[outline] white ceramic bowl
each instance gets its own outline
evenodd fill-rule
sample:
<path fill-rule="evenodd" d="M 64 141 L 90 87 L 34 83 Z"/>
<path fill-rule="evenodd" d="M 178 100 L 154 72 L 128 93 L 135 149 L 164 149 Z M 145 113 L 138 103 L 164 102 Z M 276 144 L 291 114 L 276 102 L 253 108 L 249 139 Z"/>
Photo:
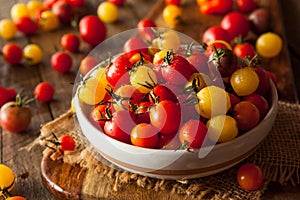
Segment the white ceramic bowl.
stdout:
<path fill-rule="evenodd" d="M 166 150 L 142 148 L 121 142 L 106 135 L 91 124 L 83 107 L 79 100 L 78 95 L 75 95 L 74 100 L 78 121 L 84 135 L 93 147 L 105 158 L 109 161 L 125 170 L 147 176 L 151 177 L 169 179 L 188 179 L 201 177 L 211 175 L 229 168 L 244 160 L 256 150 L 266 137 L 270 131 L 274 123 L 277 113 L 278 101 L 277 92 L 274 84 L 271 84 L 271 100 L 270 109 L 266 116 L 256 127 L 231 141 L 211 146 L 203 147 L 198 151 L 189 152 L 185 150 Z"/>
<path fill-rule="evenodd" d="M 176 150 L 154 149 L 143 148 L 124 143 L 114 139 L 106 135 L 90 123 L 89 118 L 89 112 L 78 98 L 77 88 L 74 89 L 74 101 L 78 122 L 84 136 L 93 148 L 109 161 L 125 170 L 151 177 L 169 179 L 188 179 L 201 177 L 211 175 L 229 168 L 245 159 L 252 154 L 256 150 L 266 137 L 270 131 L 276 118 L 278 102 L 277 92 L 274 84 L 271 84 L 270 107 L 269 111 L 263 120 L 254 128 L 231 141 L 210 146 L 203 147 L 199 150 L 191 152 L 184 150 Z M 112 55 L 116 55 L 122 51 L 122 41 L 126 41 L 131 35 L 126 34 L 101 44 L 100 53 L 99 57 L 103 60 L 107 55 L 109 51 Z M 85 75 L 89 76 L 90 74 Z"/>

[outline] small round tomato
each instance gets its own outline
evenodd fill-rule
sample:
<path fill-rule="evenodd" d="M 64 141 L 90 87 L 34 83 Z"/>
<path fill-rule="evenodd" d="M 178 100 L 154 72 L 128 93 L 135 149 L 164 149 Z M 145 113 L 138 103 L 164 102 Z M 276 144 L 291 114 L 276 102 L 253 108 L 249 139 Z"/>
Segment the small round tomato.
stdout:
<path fill-rule="evenodd" d="M 171 134 L 175 133 L 178 129 L 180 125 L 181 119 L 181 113 L 180 106 L 177 104 L 171 101 L 167 100 L 163 100 L 156 104 L 152 107 L 151 106 L 149 114 L 150 116 L 150 120 L 151 124 L 159 130 L 161 134 Z"/>
<path fill-rule="evenodd" d="M 23 51 L 18 44 L 10 43 L 5 45 L 2 48 L 2 53 L 4 60 L 10 64 L 19 64 L 21 61 L 23 57 Z"/>
<path fill-rule="evenodd" d="M 242 13 L 237 11 L 233 11 L 225 15 L 222 19 L 220 23 L 220 27 L 221 27 L 225 30 L 226 30 L 230 37 L 230 40 L 232 40 L 237 37 L 240 36 L 243 38 L 246 37 L 246 36 L 250 30 L 250 24 L 248 20 Z"/>
<path fill-rule="evenodd" d="M 36 44 L 27 44 L 23 49 L 23 56 L 26 61 L 29 65 L 33 65 L 37 64 L 41 62 L 43 57 L 43 52 L 41 48 L 41 47 Z"/>
<path fill-rule="evenodd" d="M 208 45 L 212 42 L 216 40 L 221 40 L 225 41 L 229 43 L 230 41 L 230 37 L 227 32 L 222 28 L 218 26 L 212 26 L 205 30 L 202 37 L 202 42 L 208 44 Z"/>
<path fill-rule="evenodd" d="M 248 190 L 255 190 L 259 189 L 262 185 L 264 180 L 264 176 L 262 171 L 261 168 L 254 164 L 250 163 L 246 163 L 240 167 L 237 173 L 237 179 L 238 183 L 243 189 Z"/>
<path fill-rule="evenodd" d="M 14 21 L 18 30 L 27 35 L 35 33 L 38 29 L 39 28 L 37 23 L 34 21 L 29 17 L 21 17 L 19 18 L 18 18 Z"/>
<path fill-rule="evenodd" d="M 81 60 L 79 68 L 79 71 L 84 75 L 85 75 L 99 63 L 97 59 L 96 58 L 91 56 L 89 56 L 85 57 L 85 58 Z"/>
<path fill-rule="evenodd" d="M 197 149 L 201 147 L 203 143 L 207 133 L 207 127 L 199 120 L 188 120 L 180 129 L 179 133 L 179 137 L 181 144 L 185 147 L 183 148 L 193 149 Z"/>
<path fill-rule="evenodd" d="M 40 15 L 39 24 L 45 32 L 46 31 L 53 31 L 57 29 L 58 29 L 59 25 L 60 25 L 60 21 L 58 16 L 54 14 L 51 10 L 44 10 Z"/>
<path fill-rule="evenodd" d="M 28 1 L 26 5 L 28 9 L 30 17 L 34 18 L 36 14 L 39 11 L 37 10 L 43 9 L 45 8 L 42 2 L 38 0 L 31 0 L 29 1 Z"/>
<path fill-rule="evenodd" d="M 8 130 L 6 131 L 18 133 L 23 131 L 27 129 L 29 126 L 31 121 L 32 115 L 32 114 L 29 108 L 24 106 L 22 101 L 18 95 L 15 102 L 11 101 L 6 103 L 1 107 L 0 112 L 0 123 L 3 129 Z"/>
<path fill-rule="evenodd" d="M 148 41 L 152 41 L 155 37 L 155 33 L 154 32 L 151 28 L 152 27 L 156 27 L 156 25 L 153 20 L 149 19 L 145 19 L 147 18 L 140 20 L 137 25 L 138 31 L 140 35 Z"/>
<path fill-rule="evenodd" d="M 64 1 L 58 1 L 56 2 L 55 2 L 51 10 L 53 13 L 59 17 L 60 22 L 65 23 L 69 23 L 71 21 L 72 17 L 72 8 L 70 4 Z"/>
<path fill-rule="evenodd" d="M 249 101 L 242 101 L 234 105 L 233 110 L 233 116 L 234 118 L 237 122 L 239 130 L 243 131 L 247 131 L 253 128 L 259 123 L 260 117 L 260 113 L 258 109 L 254 104 Z"/>
<path fill-rule="evenodd" d="M 0 95 L 1 93 L 0 98 L 0 108 L 7 102 L 9 101 L 10 97 L 10 95 L 6 88 L 5 88 L 0 85 Z"/>
<path fill-rule="evenodd" d="M 61 41 L 60 42 L 62 47 L 67 50 L 74 53 L 77 52 L 78 52 L 80 44 L 80 40 L 79 40 L 78 36 L 72 33 L 66 33 L 68 34 L 64 34 L 61 38 Z"/>
<path fill-rule="evenodd" d="M 132 130 L 130 135 L 131 141 L 132 144 L 136 146 L 147 148 L 156 148 L 158 143 L 158 131 L 155 127 L 150 124 L 144 123 L 140 123 L 142 124 L 137 124 Z"/>
<path fill-rule="evenodd" d="M 51 56 L 51 60 L 50 60 L 52 68 L 58 72 L 60 73 L 64 73 L 69 72 L 72 66 L 72 59 L 70 55 L 64 52 L 58 51 L 60 52 L 57 52 Z"/>
<path fill-rule="evenodd" d="M 85 0 L 64 0 L 73 7 L 80 7 L 84 6 L 85 2 Z"/>
<path fill-rule="evenodd" d="M 178 25 L 182 19 L 183 14 L 182 10 L 179 6 L 173 5 L 167 5 L 163 10 L 162 16 L 166 23 L 173 26 Z"/>
<path fill-rule="evenodd" d="M 14 186 L 15 179 L 15 175 L 11 168 L 6 165 L 2 164 L 0 164 L 0 190 L 5 189 L 9 192 Z M 0 191 L 0 196 L 2 196 L 1 192 Z"/>
<path fill-rule="evenodd" d="M 104 128 L 105 122 L 111 119 L 112 106 L 109 104 L 98 104 L 100 105 L 96 105 L 92 110 L 90 114 L 89 119 L 93 125 L 97 128 L 102 131 Z"/>
<path fill-rule="evenodd" d="M 283 42 L 281 37 L 277 34 L 272 32 L 268 32 L 261 35 L 260 35 L 256 41 L 256 49 L 258 54 L 266 58 L 271 58 L 277 56 L 281 51 L 283 46 Z"/>
<path fill-rule="evenodd" d="M 259 4 L 258 5 L 258 0 L 236 0 L 237 9 L 242 12 L 250 12 L 257 8 L 258 8 Z"/>
<path fill-rule="evenodd" d="M 79 25 L 79 29 L 80 37 L 87 43 L 93 46 L 96 46 L 104 40 L 106 36 L 106 27 L 104 23 L 96 16 L 90 15 L 88 15 L 80 19 Z"/>
<path fill-rule="evenodd" d="M 130 134 L 133 128 L 136 124 L 132 119 L 131 114 L 128 110 L 118 110 L 113 113 L 112 118 L 111 120 L 106 122 L 104 126 L 104 133 L 109 136 L 120 141 L 130 144 L 131 142 Z"/>
<path fill-rule="evenodd" d="M 48 82 L 40 82 L 34 89 L 34 95 L 37 100 L 45 103 L 51 101 L 54 95 L 55 91 L 54 87 Z"/>
<path fill-rule="evenodd" d="M 4 19 L 0 20 L 0 36 L 5 39 L 8 40 L 12 39 L 15 35 L 17 31 L 17 28 L 13 21 L 12 21 L 9 19 Z"/>
<path fill-rule="evenodd" d="M 59 147 L 62 152 L 68 151 L 72 151 L 74 150 L 76 145 L 75 141 L 73 137 L 69 135 L 62 135 L 64 136 L 60 137 L 59 142 L 59 144 L 60 142 Z"/>
<path fill-rule="evenodd" d="M 45 0 L 43 1 L 44 7 L 45 7 L 49 9 L 51 9 L 54 4 L 60 0 Z"/>
<path fill-rule="evenodd" d="M 104 2 L 100 3 L 97 9 L 97 14 L 100 19 L 105 23 L 112 23 L 116 21 L 117 21 L 119 15 L 119 11 L 117 6 L 113 3 L 109 2 Z"/>
<path fill-rule="evenodd" d="M 132 37 L 125 42 L 123 47 L 123 51 L 126 55 L 126 57 L 130 58 L 135 54 L 139 52 L 141 52 L 147 55 L 148 53 L 147 44 L 141 39 L 137 37 Z"/>
<path fill-rule="evenodd" d="M 269 108 L 269 105 L 266 99 L 261 95 L 256 93 L 253 93 L 249 95 L 244 97 L 243 98 L 244 101 L 248 101 L 252 103 L 257 107 L 259 111 L 260 117 L 262 120 L 265 117 L 268 112 Z"/>
<path fill-rule="evenodd" d="M 168 5 L 173 5 L 180 6 L 181 0 L 165 0 L 165 4 Z"/>
<path fill-rule="evenodd" d="M 118 6 L 120 6 L 125 5 L 123 4 L 127 1 L 125 0 L 106 0 L 109 2 L 113 3 Z"/>
<path fill-rule="evenodd" d="M 13 5 L 10 10 L 10 14 L 13 21 L 21 17 L 29 17 L 29 11 L 26 5 L 27 4 L 21 3 L 17 3 Z"/>
<path fill-rule="evenodd" d="M 236 56 L 238 56 L 242 58 L 248 58 L 250 59 L 254 57 L 256 53 L 255 49 L 253 45 L 247 42 L 246 43 L 238 44 L 234 46 L 233 51 L 234 52 Z"/>
<path fill-rule="evenodd" d="M 27 199 L 21 196 L 14 196 L 6 198 L 6 200 L 25 200 Z"/>

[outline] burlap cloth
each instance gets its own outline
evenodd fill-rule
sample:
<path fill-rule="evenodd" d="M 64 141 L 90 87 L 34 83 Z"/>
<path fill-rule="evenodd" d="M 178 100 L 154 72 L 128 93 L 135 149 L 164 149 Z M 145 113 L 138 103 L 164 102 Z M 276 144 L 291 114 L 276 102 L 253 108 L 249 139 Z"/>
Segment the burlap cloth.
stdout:
<path fill-rule="evenodd" d="M 85 191 L 93 191 L 96 182 L 101 183 L 101 179 L 112 179 L 113 184 L 107 190 L 117 193 L 128 185 L 132 185 L 141 191 L 140 189 L 149 191 L 150 189 L 154 193 L 163 192 L 168 194 L 168 198 L 173 199 L 260 199 L 267 188 L 268 184 L 272 181 L 282 183 L 300 184 L 300 105 L 279 101 L 279 105 L 277 117 L 274 126 L 261 147 L 251 156 L 241 163 L 223 172 L 203 178 L 188 180 L 189 181 L 162 180 L 146 177 L 117 169 L 103 159 L 92 148 L 86 148 L 83 144 L 86 142 L 74 122 L 74 118 L 71 111 L 69 111 L 55 120 L 44 125 L 41 130 L 41 137 L 49 136 L 52 132 L 59 136 L 61 134 L 71 134 L 77 139 L 77 148 L 74 152 L 67 154 L 63 157 L 64 161 L 71 164 L 79 164 L 91 172 Z M 253 191 L 246 191 L 239 187 L 236 180 L 236 174 L 239 166 L 246 162 L 254 163 L 262 168 L 265 176 L 265 180 L 264 184 L 259 190 Z M 128 193 L 128 199 L 134 199 Z M 49 152 L 49 149 L 44 150 Z"/>

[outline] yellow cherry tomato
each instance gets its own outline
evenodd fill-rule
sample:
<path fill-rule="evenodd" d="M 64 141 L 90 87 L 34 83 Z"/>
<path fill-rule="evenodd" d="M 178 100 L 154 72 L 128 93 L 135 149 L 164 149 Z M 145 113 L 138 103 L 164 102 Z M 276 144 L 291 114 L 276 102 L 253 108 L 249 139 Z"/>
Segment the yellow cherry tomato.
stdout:
<path fill-rule="evenodd" d="M 27 7 L 29 11 L 29 13 L 31 17 L 35 17 L 35 16 L 38 10 L 39 11 L 40 9 L 44 9 L 45 8 L 42 2 L 38 0 L 31 0 L 27 3 Z"/>
<path fill-rule="evenodd" d="M 281 52 L 283 44 L 282 38 L 277 34 L 276 33 L 268 32 L 269 33 L 265 33 L 259 36 L 256 42 L 256 49 L 258 54 L 266 58 L 271 58 L 276 56 Z"/>
<path fill-rule="evenodd" d="M 60 24 L 59 17 L 52 12 L 53 11 L 48 10 L 43 12 L 42 13 L 40 17 L 39 24 L 45 32 L 46 31 L 52 31 L 57 29 L 58 28 Z"/>
<path fill-rule="evenodd" d="M 118 18 L 119 14 L 118 8 L 114 3 L 108 2 L 103 2 L 98 6 L 97 13 L 98 17 L 105 23 L 111 23 L 115 22 Z"/>
<path fill-rule="evenodd" d="M 183 14 L 182 10 L 179 6 L 173 5 L 168 5 L 164 8 L 163 13 L 163 18 L 167 24 L 174 26 L 180 23 Z"/>
<path fill-rule="evenodd" d="M 17 31 L 17 28 L 13 21 L 12 21 L 9 19 L 2 19 L 0 22 L 0 36 L 5 39 L 8 40 L 12 39 L 15 35 Z"/>
<path fill-rule="evenodd" d="M 14 172 L 7 166 L 3 164 L 0 164 L 0 190 L 5 190 L 9 191 L 13 188 L 14 184 L 15 178 Z M 2 193 L 0 191 L 0 197 Z"/>
<path fill-rule="evenodd" d="M 37 64 L 41 62 L 43 56 L 43 52 L 41 48 L 36 44 L 29 44 L 25 46 L 23 50 L 23 56 L 28 64 L 32 65 Z"/>
<path fill-rule="evenodd" d="M 10 13 L 12 20 L 15 20 L 21 17 L 28 17 L 29 15 L 29 11 L 26 5 L 27 4 L 21 3 L 18 3 L 14 4 L 11 8 Z"/>

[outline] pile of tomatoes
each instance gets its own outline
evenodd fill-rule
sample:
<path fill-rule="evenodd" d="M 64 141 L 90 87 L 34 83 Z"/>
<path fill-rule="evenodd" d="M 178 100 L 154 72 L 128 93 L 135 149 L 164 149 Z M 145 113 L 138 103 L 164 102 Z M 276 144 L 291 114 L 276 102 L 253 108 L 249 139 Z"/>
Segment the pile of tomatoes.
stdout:
<path fill-rule="evenodd" d="M 103 62 L 96 67 L 81 83 L 78 90 L 79 99 L 89 107 L 88 115 L 92 124 L 93 124 L 107 135 L 120 141 L 137 146 L 147 148 L 176 149 L 181 148 L 190 150 L 200 148 L 204 145 L 229 141 L 255 127 L 265 116 L 269 109 L 269 96 L 271 84 L 271 79 L 267 72 L 261 68 L 252 66 L 250 62 L 237 57 L 230 49 L 222 48 L 213 48 L 209 55 L 205 51 L 202 46 L 181 44 L 181 39 L 177 32 L 170 30 L 161 31 L 158 37 L 152 33 L 153 29 L 143 29 L 141 36 L 128 39 L 124 44 L 122 54 L 111 58 L 109 63 Z M 145 43 L 145 36 L 153 38 Z"/>

